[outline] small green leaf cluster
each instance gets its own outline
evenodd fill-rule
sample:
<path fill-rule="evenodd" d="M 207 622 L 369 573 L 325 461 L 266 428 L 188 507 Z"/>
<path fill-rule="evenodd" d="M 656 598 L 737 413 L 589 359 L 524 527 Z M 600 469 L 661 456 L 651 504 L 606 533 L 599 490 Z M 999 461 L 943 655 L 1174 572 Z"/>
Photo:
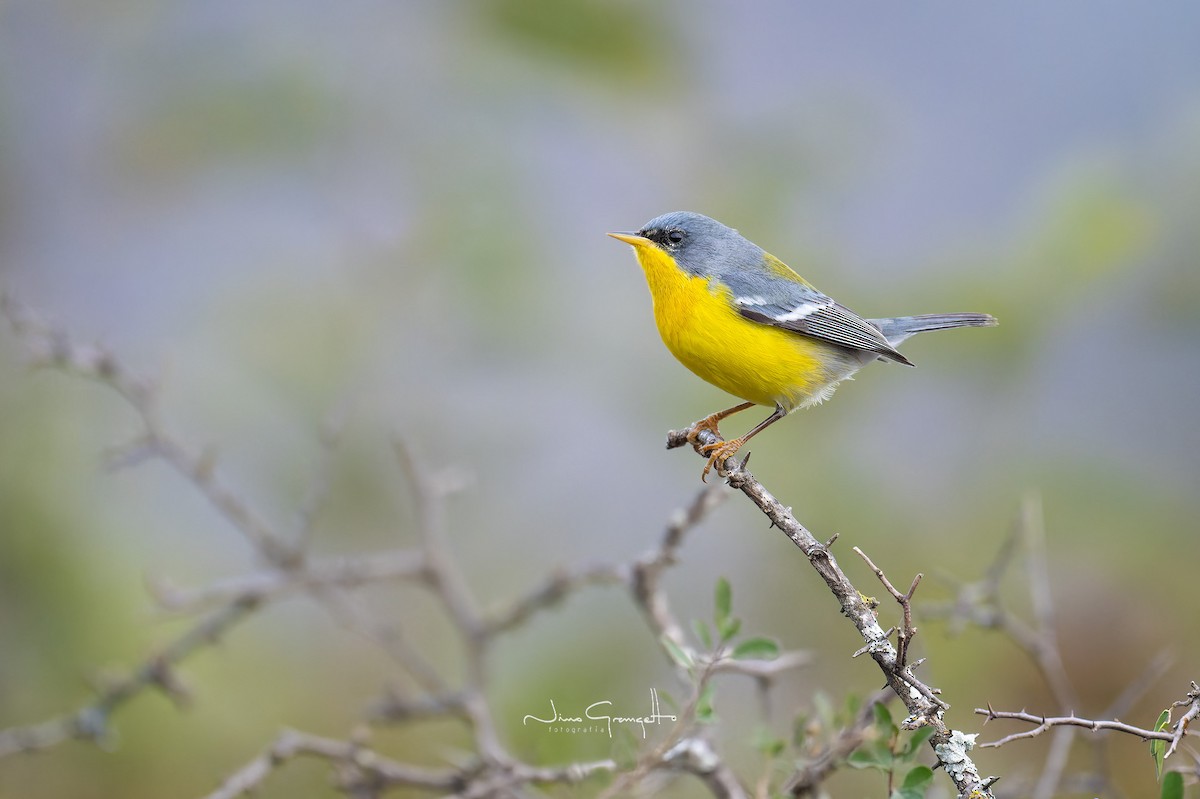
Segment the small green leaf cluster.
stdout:
<path fill-rule="evenodd" d="M 1155 762 L 1156 774 L 1156 778 L 1161 780 L 1162 774 L 1162 768 L 1168 744 L 1166 741 L 1157 739 L 1150 742 L 1150 750 Z M 1153 729 L 1156 732 L 1162 731 L 1169 728 L 1171 720 L 1171 709 L 1167 708 L 1162 711 Z"/>
<path fill-rule="evenodd" d="M 721 654 L 734 641 L 741 629 L 741 620 L 732 614 L 732 590 L 728 580 L 723 577 L 718 580 L 715 588 L 713 626 L 711 629 L 705 621 L 698 619 L 693 622 L 693 629 L 697 637 L 708 650 Z M 756 659 L 765 660 L 773 659 L 779 655 L 779 646 L 775 640 L 764 637 L 751 637 L 734 644 L 729 656 L 736 660 Z"/>
<path fill-rule="evenodd" d="M 702 664 L 698 664 L 696 656 L 667 635 L 662 637 L 662 645 L 674 662 L 698 680 L 700 691 L 695 710 L 697 721 L 710 724 L 716 720 L 713 704 L 714 687 L 707 679 L 707 667 L 723 658 L 738 660 L 768 660 L 776 658 L 780 651 L 778 643 L 773 639 L 756 636 L 737 640 L 742 624 L 741 619 L 732 614 L 732 589 L 728 580 L 722 577 L 717 582 L 714 594 L 714 611 L 711 623 L 698 618 L 692 622 L 693 632 L 707 654 Z M 697 668 L 703 664 L 703 670 Z"/>
<path fill-rule="evenodd" d="M 1151 740 L 1150 749 L 1155 762 L 1156 776 L 1162 783 L 1160 794 L 1160 799 L 1184 799 L 1184 784 L 1182 775 L 1175 771 L 1168 772 L 1164 777 L 1162 772 L 1163 764 L 1169 744 L 1166 740 Z M 1171 708 L 1166 708 L 1161 713 L 1153 728 L 1155 732 L 1165 731 L 1171 728 Z"/>
<path fill-rule="evenodd" d="M 774 639 L 758 636 L 750 637 L 734 643 L 741 629 L 741 619 L 732 614 L 732 590 L 728 580 L 722 577 L 718 580 L 715 590 L 713 619 L 711 625 L 703 619 L 697 619 L 692 622 L 693 631 L 705 650 L 711 655 L 710 662 L 723 657 L 729 657 L 736 660 L 769 660 L 778 657 L 780 651 L 778 643 Z M 664 636 L 662 643 L 670 656 L 680 666 L 691 671 L 695 666 L 695 658 L 674 641 Z"/>
<path fill-rule="evenodd" d="M 893 787 L 897 773 L 915 761 L 934 732 L 933 727 L 925 726 L 902 738 L 900 729 L 894 722 L 888 708 L 883 703 L 877 703 L 873 706 L 874 718 L 872 733 L 867 742 L 848 757 L 847 764 L 854 768 L 879 770 L 887 774 L 890 799 L 923 799 L 933 779 L 932 769 L 924 765 L 916 765 L 907 770 L 899 787 Z"/>

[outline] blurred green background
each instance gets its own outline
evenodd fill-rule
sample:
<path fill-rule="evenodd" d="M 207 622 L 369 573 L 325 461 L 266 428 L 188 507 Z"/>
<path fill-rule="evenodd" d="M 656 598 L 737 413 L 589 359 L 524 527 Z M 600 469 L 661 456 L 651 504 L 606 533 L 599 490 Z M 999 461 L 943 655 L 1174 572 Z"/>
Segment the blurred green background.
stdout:
<path fill-rule="evenodd" d="M 226 480 L 277 525 L 292 524 L 321 453 L 318 431 L 332 413 L 347 419 L 328 505 L 319 516 L 313 547 L 326 554 L 413 545 L 412 499 L 389 451 L 395 433 L 432 464 L 465 470 L 471 482 L 449 507 L 450 539 L 482 604 L 498 607 L 557 566 L 629 559 L 653 545 L 669 514 L 696 491 L 701 461 L 662 446 L 665 431 L 732 403 L 674 362 L 658 340 L 643 279 L 628 248 L 605 237 L 671 209 L 700 210 L 736 227 L 863 315 L 986 310 L 1002 327 L 918 338 L 904 349 L 920 368 L 872 367 L 825 406 L 795 415 L 753 443 L 755 472 L 819 537 L 840 533 L 842 563 L 863 591 L 877 586 L 848 550 L 861 545 L 899 584 L 923 570 L 927 600 L 949 596 L 945 574 L 973 580 L 987 567 L 1030 488 L 1043 496 L 1061 643 L 1085 713 L 1099 713 L 1165 648 L 1177 664 L 1124 719 L 1145 725 L 1197 675 L 1196 520 L 1200 515 L 1200 223 L 1200 6 L 1188 2 L 840 5 L 535 0 L 200 3 L 13 0 L 0 8 L 0 284 L 81 338 L 105 343 L 133 370 L 156 380 L 168 424 L 194 446 L 212 445 Z M 101 457 L 139 431 L 135 415 L 100 386 L 22 366 L 20 344 L 0 333 L 0 728 L 33 722 L 85 703 L 90 680 L 136 663 L 188 622 L 161 618 L 143 587 L 147 575 L 191 587 L 254 568 L 253 553 L 196 492 L 160 464 L 108 472 Z M 182 668 L 196 699 L 186 712 L 148 694 L 119 715 L 111 752 L 80 743 L 0 762 L 0 797 L 202 796 L 286 726 L 344 738 L 385 685 L 409 685 L 385 656 L 300 598 L 270 608 Z M 593 587 L 504 639 L 492 660 L 491 703 L 514 753 L 545 764 L 610 755 L 606 737 L 553 735 L 521 725 L 522 715 L 604 699 L 640 708 L 652 687 L 682 694 L 663 655 L 623 594 Z M 873 664 L 846 659 L 859 643 L 806 563 L 746 502 L 732 500 L 690 539 L 666 583 L 681 617 L 709 616 L 714 580 L 728 575 L 745 628 L 815 652 L 817 663 L 780 685 L 768 724 L 783 733 L 816 694 L 870 693 L 881 682 Z M 1029 661 L 999 636 L 974 631 L 952 639 L 925 622 L 917 645 L 927 681 L 944 689 L 953 727 L 978 731 L 974 706 L 1057 711 Z M 378 618 L 400 623 L 452 674 L 461 657 L 436 606 L 410 590 L 367 591 Z M 751 741 L 761 723 L 751 685 L 725 678 L 718 689 L 722 749 L 747 777 L 762 767 Z M 380 734 L 381 750 L 434 765 L 470 743 L 455 724 Z M 979 753 L 981 770 L 1015 779 L 1037 775 L 1048 738 Z M 1141 742 L 1111 741 L 1115 782 L 1131 796 L 1152 793 L 1152 765 Z M 273 779 L 262 796 L 332 796 L 323 766 L 298 762 Z M 883 795 L 878 775 L 839 775 L 834 793 Z M 1009 593 L 1024 610 L 1019 574 Z"/>

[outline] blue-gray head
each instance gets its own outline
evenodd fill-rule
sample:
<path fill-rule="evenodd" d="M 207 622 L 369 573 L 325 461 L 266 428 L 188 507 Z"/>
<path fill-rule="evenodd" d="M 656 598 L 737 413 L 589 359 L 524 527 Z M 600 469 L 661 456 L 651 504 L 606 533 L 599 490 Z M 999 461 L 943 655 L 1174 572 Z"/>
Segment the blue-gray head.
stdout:
<path fill-rule="evenodd" d="M 709 217 L 694 212 L 676 211 L 660 215 L 643 225 L 636 235 L 648 239 L 673 257 L 679 266 L 691 274 L 699 276 L 719 276 L 742 267 L 756 267 L 762 264 L 764 251 L 732 229 Z"/>

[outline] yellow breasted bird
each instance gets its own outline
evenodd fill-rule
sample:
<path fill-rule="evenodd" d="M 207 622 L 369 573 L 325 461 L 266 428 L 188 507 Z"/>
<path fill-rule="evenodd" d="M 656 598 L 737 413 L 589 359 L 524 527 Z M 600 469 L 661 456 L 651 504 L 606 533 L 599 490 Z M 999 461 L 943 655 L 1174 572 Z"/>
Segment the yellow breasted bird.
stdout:
<path fill-rule="evenodd" d="M 637 231 L 607 234 L 632 246 L 648 281 L 658 330 L 669 351 L 697 376 L 746 402 L 708 416 L 693 425 L 688 439 L 695 446 L 699 432 L 708 429 L 719 437 L 719 421 L 758 404 L 775 410 L 747 433 L 735 439 L 700 446 L 701 452 L 710 456 L 702 474 L 704 480 L 714 464 L 722 464 L 755 435 L 794 410 L 821 402 L 832 396 L 837 384 L 876 359 L 914 365 L 895 348 L 910 336 L 923 331 L 998 324 L 991 315 L 975 313 L 937 314 L 874 319 L 864 319 L 816 289 L 781 261 L 718 221 L 693 212 L 671 212 L 653 219 Z"/>

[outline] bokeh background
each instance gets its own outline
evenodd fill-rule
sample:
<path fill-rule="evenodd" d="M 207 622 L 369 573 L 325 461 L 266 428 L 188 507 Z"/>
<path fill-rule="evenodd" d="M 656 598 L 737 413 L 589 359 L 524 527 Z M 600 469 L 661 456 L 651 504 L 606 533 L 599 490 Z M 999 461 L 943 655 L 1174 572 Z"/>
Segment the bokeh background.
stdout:
<path fill-rule="evenodd" d="M 1146 725 L 1197 676 L 1196 521 L 1200 514 L 1200 50 L 1200 6 L 1190 3 L 838 4 L 488 0 L 477 2 L 211 2 L 12 0 L 0 9 L 0 284 L 76 336 L 108 345 L 128 367 L 157 381 L 164 416 L 186 442 L 215 449 L 224 478 L 276 524 L 291 524 L 321 455 L 320 428 L 332 416 L 346 420 L 329 503 L 317 518 L 316 550 L 353 553 L 413 543 L 412 500 L 389 446 L 397 434 L 431 465 L 457 467 L 470 481 L 448 512 L 452 543 L 483 605 L 501 605 L 559 565 L 630 559 L 652 545 L 670 513 L 696 491 L 701 461 L 663 448 L 663 433 L 731 402 L 675 364 L 657 339 L 644 282 L 628 248 L 602 235 L 684 207 L 728 222 L 864 315 L 987 310 L 1002 327 L 919 337 L 905 347 L 919 369 L 876 366 L 841 388 L 833 403 L 793 416 L 753 444 L 755 472 L 819 535 L 841 534 L 843 564 L 866 591 L 874 582 L 848 550 L 860 545 L 900 584 L 922 570 L 929 601 L 984 571 L 1030 490 L 1043 498 L 1061 644 L 1086 713 L 1099 712 L 1164 649 L 1177 663 L 1125 719 Z M 155 463 L 115 472 L 101 468 L 104 452 L 137 434 L 135 414 L 101 386 L 22 366 L 20 343 L 0 333 L 0 727 L 29 723 L 81 705 L 106 671 L 131 666 L 187 623 L 159 615 L 143 586 L 147 575 L 192 587 L 254 568 L 249 548 L 178 475 Z M 344 738 L 385 684 L 406 685 L 387 658 L 299 598 L 270 609 L 183 667 L 196 699 L 186 712 L 148 694 L 119 715 L 110 751 L 79 743 L 0 763 L 0 795 L 16 797 L 201 796 L 287 725 Z M 834 701 L 878 687 L 873 664 L 847 659 L 859 643 L 799 554 L 746 503 L 732 500 L 696 532 L 666 584 L 683 618 L 709 616 L 714 581 L 727 575 L 745 628 L 815 652 L 816 663 L 780 687 L 767 724 L 781 735 L 820 691 Z M 606 738 L 552 735 L 520 725 L 523 714 L 605 698 L 636 708 L 652 688 L 681 692 L 661 652 L 624 595 L 594 587 L 508 637 L 492 661 L 492 703 L 514 752 L 544 763 L 608 756 Z M 976 630 L 951 639 L 932 623 L 920 625 L 926 680 L 945 689 L 954 727 L 977 731 L 976 705 L 1055 711 L 1035 669 L 1008 641 Z M 722 748 L 747 776 L 762 766 L 752 742 L 762 724 L 750 685 L 727 678 L 718 689 Z M 451 672 L 460 656 L 435 605 L 398 590 L 372 595 L 379 618 L 400 622 Z M 448 724 L 380 736 L 381 749 L 426 763 L 444 762 L 468 741 Z M 1110 743 L 1116 782 L 1131 797 L 1155 791 L 1145 746 L 1131 739 Z M 1047 740 L 979 753 L 982 770 L 1016 779 L 1036 775 Z M 296 763 L 272 781 L 263 796 L 333 796 L 321 765 Z M 882 796 L 879 775 L 848 774 L 834 791 Z M 1026 608 L 1019 572 L 1008 587 L 1016 609 Z"/>

